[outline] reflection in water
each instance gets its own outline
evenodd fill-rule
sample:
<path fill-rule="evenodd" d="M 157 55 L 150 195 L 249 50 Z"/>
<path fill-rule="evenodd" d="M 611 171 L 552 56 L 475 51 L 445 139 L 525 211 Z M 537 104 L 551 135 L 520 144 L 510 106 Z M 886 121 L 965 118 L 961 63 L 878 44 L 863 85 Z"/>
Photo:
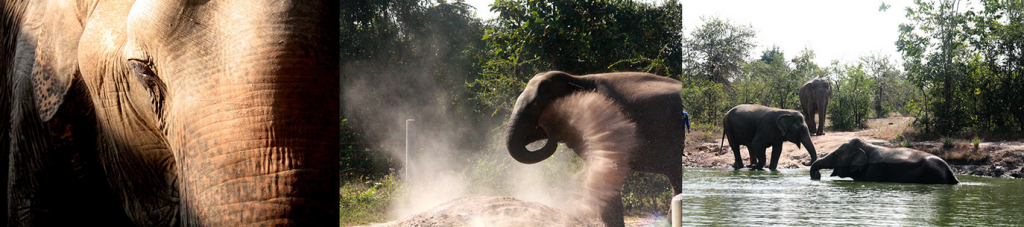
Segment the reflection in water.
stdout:
<path fill-rule="evenodd" d="M 957 176 L 962 183 L 958 185 L 934 185 L 854 182 L 833 177 L 823 177 L 822 181 L 811 181 L 807 169 L 767 171 L 688 169 L 684 173 L 683 226 L 702 225 L 731 226 L 756 226 L 773 225 L 796 226 L 823 225 L 886 225 L 909 226 L 948 225 L 993 226 L 1023 226 L 1024 221 L 1024 180 L 983 178 L 966 176 Z M 830 172 L 822 171 L 822 176 L 829 176 Z"/>

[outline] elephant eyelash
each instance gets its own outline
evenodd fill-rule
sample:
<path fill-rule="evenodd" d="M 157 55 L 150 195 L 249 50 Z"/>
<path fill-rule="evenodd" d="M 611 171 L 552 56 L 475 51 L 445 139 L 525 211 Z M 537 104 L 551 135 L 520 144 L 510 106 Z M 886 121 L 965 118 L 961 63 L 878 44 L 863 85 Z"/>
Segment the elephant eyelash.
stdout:
<path fill-rule="evenodd" d="M 140 60 L 130 59 L 129 62 L 129 66 L 131 69 L 132 73 L 143 78 L 155 77 L 155 73 L 153 71 L 151 66 L 148 62 Z"/>

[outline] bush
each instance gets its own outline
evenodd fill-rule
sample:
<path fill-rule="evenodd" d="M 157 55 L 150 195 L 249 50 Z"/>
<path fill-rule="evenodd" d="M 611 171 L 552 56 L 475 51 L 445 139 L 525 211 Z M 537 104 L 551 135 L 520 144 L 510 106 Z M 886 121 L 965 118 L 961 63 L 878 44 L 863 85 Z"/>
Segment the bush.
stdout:
<path fill-rule="evenodd" d="M 834 73 L 839 77 L 839 81 L 834 83 L 833 90 L 833 96 L 829 103 L 828 112 L 828 116 L 832 128 L 836 130 L 853 130 L 866 128 L 869 116 L 873 111 L 870 104 L 873 97 L 873 79 L 866 76 L 862 63 L 856 65 L 847 65 L 844 67 L 834 66 Z"/>

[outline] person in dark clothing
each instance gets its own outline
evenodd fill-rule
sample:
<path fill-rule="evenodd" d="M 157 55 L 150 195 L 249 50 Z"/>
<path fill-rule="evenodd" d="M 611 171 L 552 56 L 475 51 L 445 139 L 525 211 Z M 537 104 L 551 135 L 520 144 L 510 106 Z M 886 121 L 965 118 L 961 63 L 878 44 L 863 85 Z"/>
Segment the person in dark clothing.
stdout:
<path fill-rule="evenodd" d="M 683 129 L 684 129 L 688 132 L 690 132 L 690 123 L 689 119 L 688 114 L 684 109 L 682 112 L 683 125 Z"/>

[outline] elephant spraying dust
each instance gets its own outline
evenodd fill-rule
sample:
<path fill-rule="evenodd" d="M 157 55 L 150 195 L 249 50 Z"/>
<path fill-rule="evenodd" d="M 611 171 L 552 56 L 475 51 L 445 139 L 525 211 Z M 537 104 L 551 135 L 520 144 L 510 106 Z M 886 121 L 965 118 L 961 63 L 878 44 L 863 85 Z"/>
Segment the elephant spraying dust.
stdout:
<path fill-rule="evenodd" d="M 812 79 L 799 87 L 798 94 L 806 124 L 810 127 L 812 135 L 824 135 L 824 129 L 825 119 L 827 111 L 828 103 L 833 94 L 831 84 L 827 80 L 820 78 Z M 816 126 L 814 118 L 817 113 L 818 119 L 818 123 Z"/>
<path fill-rule="evenodd" d="M 672 79 L 644 73 L 613 73 L 578 76 L 556 71 L 537 74 L 531 79 L 515 104 L 509 123 L 507 145 L 510 155 L 519 162 L 529 164 L 540 162 L 554 154 L 558 142 L 564 143 L 586 161 L 582 211 L 598 215 L 607 226 L 624 226 L 620 188 L 631 170 L 666 175 L 670 180 L 674 194 L 680 194 L 682 179 L 682 150 L 685 133 L 682 129 L 681 108 L 681 83 Z M 527 150 L 526 144 L 547 138 L 544 146 L 536 151 Z"/>
<path fill-rule="evenodd" d="M 245 226 L 250 225 L 315 226 L 338 221 L 339 82 L 338 73 L 338 1 L 328 0 L 248 0 L 244 1 L 112 0 L 0 0 L 0 107 L 0 158 L 5 183 L 1 216 L 9 226 Z"/>
<path fill-rule="evenodd" d="M 831 176 L 852 178 L 857 181 L 905 183 L 938 184 L 959 184 L 958 180 L 949 166 L 945 161 L 938 157 L 929 153 L 908 148 L 890 148 L 870 144 L 858 138 L 856 138 L 842 145 L 830 154 L 815 162 L 811 165 L 810 174 L 812 180 L 819 180 L 821 176 L 819 172 L 822 169 L 833 169 Z"/>
<path fill-rule="evenodd" d="M 803 117 L 800 112 L 751 104 L 743 104 L 730 109 L 723 118 L 723 143 L 728 139 L 735 158 L 733 169 L 739 169 L 744 167 L 740 151 L 740 146 L 747 146 L 751 163 L 750 168 L 756 170 L 763 169 L 766 163 L 766 155 L 765 151 L 767 147 L 772 147 L 772 154 L 769 169 L 775 170 L 782 151 L 782 143 L 786 141 L 792 142 L 798 146 L 803 145 L 807 150 L 811 159 L 805 166 L 817 160 L 816 150 L 810 138 L 807 126 L 803 121 Z"/>

